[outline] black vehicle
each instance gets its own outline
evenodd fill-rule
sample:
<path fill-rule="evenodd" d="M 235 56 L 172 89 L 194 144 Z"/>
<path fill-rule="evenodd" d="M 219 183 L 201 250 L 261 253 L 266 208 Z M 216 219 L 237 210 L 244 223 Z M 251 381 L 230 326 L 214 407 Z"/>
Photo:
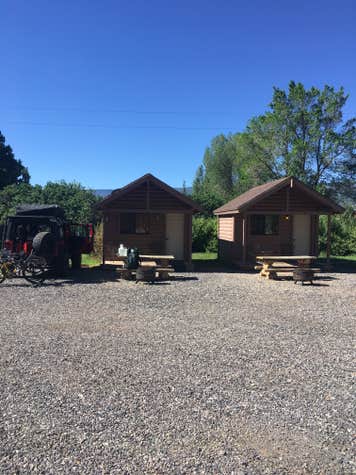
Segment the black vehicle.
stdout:
<path fill-rule="evenodd" d="M 59 274 L 65 272 L 69 267 L 69 260 L 71 260 L 72 268 L 81 268 L 81 254 L 92 252 L 94 232 L 92 224 L 75 224 L 68 222 L 65 218 L 65 214 L 63 209 L 56 205 L 22 205 L 16 209 L 16 214 L 8 217 L 3 230 L 3 240 L 2 247 L 11 252 L 20 254 L 29 255 L 33 249 L 40 250 L 45 257 L 52 269 Z"/>

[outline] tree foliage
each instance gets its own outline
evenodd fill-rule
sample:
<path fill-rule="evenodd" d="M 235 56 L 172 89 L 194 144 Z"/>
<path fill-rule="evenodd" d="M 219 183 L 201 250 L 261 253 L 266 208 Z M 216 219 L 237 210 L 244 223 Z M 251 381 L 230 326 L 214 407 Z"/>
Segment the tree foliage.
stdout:
<path fill-rule="evenodd" d="M 193 252 L 217 252 L 217 219 L 214 217 L 201 216 L 197 216 L 193 218 L 192 234 L 193 248 Z"/>
<path fill-rule="evenodd" d="M 314 87 L 307 89 L 302 84 L 291 81 L 287 91 L 274 87 L 272 100 L 265 114 L 251 119 L 243 132 L 215 137 L 205 152 L 202 164 L 198 169 L 193 184 L 193 198 L 203 206 L 207 215 L 211 215 L 214 209 L 236 196 L 257 185 L 292 174 L 312 187 L 348 206 L 356 206 L 356 117 L 344 121 L 343 110 L 348 98 L 342 87 L 338 90 L 327 85 L 322 90 Z M 347 239 L 347 234 L 354 233 L 355 219 L 351 222 L 345 217 L 335 218 L 334 236 L 342 236 L 341 240 L 348 243 L 342 251 L 351 250 L 354 241 Z M 196 233 L 197 242 L 204 240 L 204 233 L 197 221 L 197 230 L 201 229 L 202 237 Z M 322 243 L 324 220 L 321 221 Z M 340 250 L 342 245 L 333 244 Z"/>
<path fill-rule="evenodd" d="M 277 178 L 281 176 L 293 175 L 315 188 L 322 183 L 328 184 L 333 180 L 340 178 L 347 170 L 351 171 L 350 167 L 356 156 L 356 118 L 343 121 L 343 109 L 348 97 L 342 88 L 336 90 L 332 87 L 326 85 L 322 91 L 314 87 L 308 90 L 300 83 L 296 84 L 292 81 L 287 92 L 281 89 L 275 88 L 269 111 L 262 116 L 254 118 L 250 121 L 244 134 L 245 146 L 248 150 L 241 149 L 242 157 L 244 152 L 250 157 L 252 153 L 263 168 L 266 168 L 273 177 Z"/>
<path fill-rule="evenodd" d="M 9 185 L 21 183 L 29 183 L 30 179 L 30 176 L 27 168 L 23 166 L 21 160 L 16 160 L 13 152 L 10 146 L 5 144 L 5 139 L 4 135 L 0 132 L 0 190 Z"/>
<path fill-rule="evenodd" d="M 269 109 L 265 114 L 251 119 L 242 133 L 216 136 L 205 152 L 202 165 L 198 169 L 193 185 L 193 197 L 211 212 L 215 206 L 225 202 L 252 187 L 265 182 L 285 176 L 293 175 L 313 187 L 333 195 L 343 201 L 351 195 L 356 200 L 356 118 L 343 121 L 343 108 L 348 98 L 342 87 L 338 90 L 326 85 L 322 90 L 313 87 L 309 90 L 299 83 L 291 82 L 287 91 L 275 87 Z"/>
<path fill-rule="evenodd" d="M 0 222 L 4 222 L 7 216 L 15 212 L 16 206 L 23 204 L 56 204 L 62 207 L 65 211 L 67 219 L 71 221 L 80 223 L 93 222 L 96 218 L 94 209 L 94 205 L 98 202 L 98 199 L 92 191 L 86 189 L 78 183 L 68 183 L 63 181 L 59 182 L 48 182 L 43 188 L 39 185 L 31 186 L 30 184 L 22 183 L 15 185 L 9 185 L 0 191 Z"/>
<path fill-rule="evenodd" d="M 356 253 L 356 219 L 353 208 L 349 207 L 343 214 L 332 217 L 331 228 L 331 254 L 334 255 L 344 256 Z M 321 251 L 326 251 L 327 241 L 327 216 L 320 216 L 319 237 L 319 245 Z"/>

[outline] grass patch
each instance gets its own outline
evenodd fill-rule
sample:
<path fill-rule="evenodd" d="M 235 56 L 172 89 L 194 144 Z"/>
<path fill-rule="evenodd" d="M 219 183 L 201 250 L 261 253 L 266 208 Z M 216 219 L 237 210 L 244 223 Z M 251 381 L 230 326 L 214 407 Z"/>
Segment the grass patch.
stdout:
<path fill-rule="evenodd" d="M 343 256 L 339 256 L 331 255 L 331 259 L 336 259 L 350 261 L 356 261 L 356 254 L 352 254 L 352 255 Z M 327 252 L 324 251 L 320 252 L 320 258 L 326 258 L 326 253 Z"/>
<path fill-rule="evenodd" d="M 332 267 L 335 272 L 356 272 L 356 254 L 345 256 L 330 256 L 330 263 Z M 326 265 L 327 261 L 326 256 L 324 252 L 321 252 L 317 262 L 321 265 Z"/>
<path fill-rule="evenodd" d="M 101 260 L 95 256 L 90 254 L 82 254 L 82 264 L 89 267 L 93 267 L 98 266 L 101 264 Z"/>
<path fill-rule="evenodd" d="M 216 260 L 217 258 L 217 253 L 211 252 L 206 252 L 202 253 L 193 253 L 192 256 L 192 260 L 200 260 L 209 261 Z"/>

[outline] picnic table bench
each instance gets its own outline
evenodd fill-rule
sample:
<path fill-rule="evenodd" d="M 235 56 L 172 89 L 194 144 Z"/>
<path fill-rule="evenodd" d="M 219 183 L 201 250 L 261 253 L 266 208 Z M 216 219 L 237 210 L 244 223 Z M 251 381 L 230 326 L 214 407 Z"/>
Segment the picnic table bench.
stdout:
<path fill-rule="evenodd" d="M 174 272 L 174 267 L 172 266 L 172 262 L 174 259 L 174 255 L 140 255 L 140 267 L 154 268 L 158 275 L 158 279 L 164 280 L 169 278 L 170 274 Z M 124 256 L 117 256 L 118 267 L 120 266 L 119 272 L 122 278 L 130 279 L 134 277 L 136 273 L 136 269 L 128 269 L 125 267 L 126 259 L 128 259 Z"/>
<path fill-rule="evenodd" d="M 317 273 L 321 269 L 311 268 L 312 261 L 318 258 L 315 256 L 304 255 L 288 256 L 267 256 L 256 256 L 256 261 L 261 263 L 261 266 L 255 266 L 256 269 L 260 270 L 260 275 L 269 279 L 277 279 L 277 273 L 293 272 L 294 269 L 305 268 Z"/>

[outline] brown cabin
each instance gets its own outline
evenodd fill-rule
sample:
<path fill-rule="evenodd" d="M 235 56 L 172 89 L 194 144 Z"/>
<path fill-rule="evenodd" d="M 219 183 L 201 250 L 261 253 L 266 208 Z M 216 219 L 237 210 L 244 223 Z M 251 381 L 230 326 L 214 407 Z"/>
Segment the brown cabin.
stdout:
<path fill-rule="evenodd" d="M 150 174 L 147 174 L 122 188 L 115 190 L 107 197 L 99 203 L 98 207 L 103 213 L 103 261 L 115 261 L 118 247 L 121 243 L 130 248 L 137 247 L 141 254 L 166 255 L 174 255 L 176 263 L 182 263 L 187 267 L 191 266 L 192 250 L 192 214 L 201 210 L 198 204 L 189 198 Z"/>
<path fill-rule="evenodd" d="M 318 229 L 319 215 L 328 215 L 328 258 L 330 254 L 330 215 L 343 212 L 343 208 L 293 177 L 286 177 L 253 188 L 215 210 L 214 214 L 218 216 L 218 253 L 221 260 L 227 263 L 244 264 L 250 262 L 255 262 L 256 255 L 318 255 Z"/>

